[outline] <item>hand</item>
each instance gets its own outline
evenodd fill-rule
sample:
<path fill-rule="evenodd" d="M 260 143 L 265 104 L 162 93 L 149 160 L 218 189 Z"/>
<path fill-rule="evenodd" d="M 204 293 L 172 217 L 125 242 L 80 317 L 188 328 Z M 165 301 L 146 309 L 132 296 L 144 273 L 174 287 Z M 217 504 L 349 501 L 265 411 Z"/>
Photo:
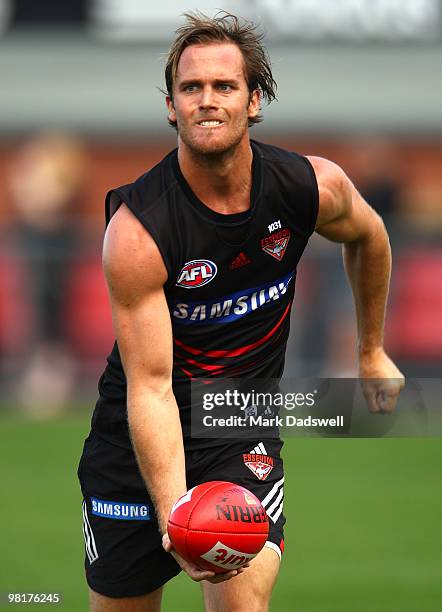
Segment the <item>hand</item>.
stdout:
<path fill-rule="evenodd" d="M 403 375 L 393 362 L 386 354 L 383 349 L 380 348 L 370 352 L 361 352 L 359 360 L 359 374 L 364 395 L 371 413 L 388 414 L 392 412 L 396 405 L 398 396 L 405 384 L 405 379 Z"/>
<path fill-rule="evenodd" d="M 196 565 L 182 558 L 174 549 L 167 534 L 164 534 L 162 540 L 162 544 L 166 552 L 171 553 L 184 572 L 185 571 L 192 580 L 199 582 L 203 580 L 207 580 L 212 583 L 215 584 L 226 581 L 242 573 L 248 565 L 248 564 L 236 570 L 231 570 L 225 573 L 217 574 L 215 572 L 201 569 Z"/>

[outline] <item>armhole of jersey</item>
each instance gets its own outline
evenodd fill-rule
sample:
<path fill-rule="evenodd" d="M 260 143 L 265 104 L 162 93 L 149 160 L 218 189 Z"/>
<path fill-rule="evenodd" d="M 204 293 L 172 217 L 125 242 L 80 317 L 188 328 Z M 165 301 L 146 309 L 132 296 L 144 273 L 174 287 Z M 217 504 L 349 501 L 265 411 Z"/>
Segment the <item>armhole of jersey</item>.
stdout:
<path fill-rule="evenodd" d="M 312 196 L 312 222 L 309 231 L 308 235 L 311 236 L 315 229 L 318 215 L 319 211 L 319 189 L 315 172 L 313 167 L 310 161 L 306 156 L 301 156 L 305 161 L 307 167 L 311 178 Z"/>
<path fill-rule="evenodd" d="M 106 229 L 111 219 L 120 206 L 123 201 L 122 195 L 117 192 L 119 191 L 115 189 L 108 192 L 106 196 L 105 203 L 105 207 Z"/>
<path fill-rule="evenodd" d="M 121 205 L 124 202 L 128 208 L 150 235 L 156 244 L 158 248 L 166 268 L 168 276 L 165 285 L 171 280 L 171 264 L 159 239 L 157 234 L 145 217 L 141 217 L 131 206 L 127 201 L 127 200 L 118 188 L 108 192 L 105 203 L 106 215 L 106 228 L 112 217 Z"/>

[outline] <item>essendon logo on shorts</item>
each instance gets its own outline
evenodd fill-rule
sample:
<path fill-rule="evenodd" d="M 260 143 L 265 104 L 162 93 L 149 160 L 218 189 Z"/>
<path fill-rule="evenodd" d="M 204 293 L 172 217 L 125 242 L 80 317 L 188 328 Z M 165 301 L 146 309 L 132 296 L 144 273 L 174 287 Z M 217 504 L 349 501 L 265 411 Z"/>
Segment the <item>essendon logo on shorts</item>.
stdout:
<path fill-rule="evenodd" d="M 272 470 L 273 468 L 273 458 L 267 455 L 251 453 L 249 454 L 243 454 L 243 459 L 245 464 L 255 475 L 259 480 L 265 480 Z"/>
<path fill-rule="evenodd" d="M 209 260 L 193 260 L 185 263 L 178 276 L 176 285 L 182 287 L 189 289 L 200 287 L 210 282 L 216 275 L 217 271 L 217 267 L 215 263 Z"/>
<path fill-rule="evenodd" d="M 267 253 L 279 261 L 281 261 L 284 256 L 291 234 L 289 229 L 282 229 L 274 233 L 269 236 L 262 239 L 261 242 L 261 248 Z"/>

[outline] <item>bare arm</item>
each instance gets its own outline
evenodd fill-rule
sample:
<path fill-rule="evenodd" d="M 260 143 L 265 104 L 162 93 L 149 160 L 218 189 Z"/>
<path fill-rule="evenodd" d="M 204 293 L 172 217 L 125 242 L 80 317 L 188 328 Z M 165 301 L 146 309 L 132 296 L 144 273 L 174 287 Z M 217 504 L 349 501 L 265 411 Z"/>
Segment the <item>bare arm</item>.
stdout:
<path fill-rule="evenodd" d="M 113 322 L 127 382 L 127 403 L 129 427 L 138 464 L 155 507 L 161 533 L 166 534 L 167 522 L 172 506 L 178 498 L 186 492 L 185 463 L 182 433 L 178 407 L 172 389 L 173 348 L 171 322 L 163 287 L 167 279 L 167 271 L 156 243 L 123 203 L 109 223 L 104 242 L 103 263 L 112 305 Z M 243 570 L 231 571 L 219 576 L 209 571 L 204 571 L 182 559 L 173 549 L 165 534 L 163 541 L 166 550 L 172 553 L 182 568 L 196 581 L 207 579 L 214 583 L 231 578 Z"/>
<path fill-rule="evenodd" d="M 156 244 L 134 216 L 123 203 L 115 214 L 108 227 L 105 238 L 103 256 L 104 269 L 110 293 L 114 326 L 127 382 L 127 402 L 129 427 L 139 466 L 155 505 L 161 532 L 165 532 L 168 518 L 172 505 L 186 490 L 184 452 L 178 408 L 172 390 L 172 336 L 170 318 L 162 286 L 167 278 L 167 273 Z"/>
<path fill-rule="evenodd" d="M 340 167 L 330 161 L 313 156 L 310 160 L 315 170 L 318 182 L 320 202 L 316 231 L 329 240 L 343 243 L 343 254 L 346 271 L 353 292 L 358 330 L 359 373 L 361 378 L 392 379 L 386 391 L 388 397 L 380 394 L 378 398 L 369 397 L 369 408 L 374 411 L 388 412 L 394 408 L 397 395 L 403 386 L 403 375 L 385 353 L 383 348 L 385 313 L 388 295 L 391 267 L 391 254 L 388 236 L 381 218 L 364 200 Z"/>

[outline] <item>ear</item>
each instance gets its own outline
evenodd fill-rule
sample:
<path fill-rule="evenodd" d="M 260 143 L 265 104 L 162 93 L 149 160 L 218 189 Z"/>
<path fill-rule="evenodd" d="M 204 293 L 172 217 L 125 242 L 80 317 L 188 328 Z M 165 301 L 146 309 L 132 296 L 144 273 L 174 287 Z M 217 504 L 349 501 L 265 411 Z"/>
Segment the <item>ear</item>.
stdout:
<path fill-rule="evenodd" d="M 173 103 L 171 98 L 168 94 L 166 97 L 166 103 L 168 110 L 168 119 L 173 122 L 176 122 L 176 115 Z"/>
<path fill-rule="evenodd" d="M 248 109 L 248 118 L 252 118 L 256 117 L 261 109 L 261 98 L 260 91 L 257 89 L 251 93 Z"/>

